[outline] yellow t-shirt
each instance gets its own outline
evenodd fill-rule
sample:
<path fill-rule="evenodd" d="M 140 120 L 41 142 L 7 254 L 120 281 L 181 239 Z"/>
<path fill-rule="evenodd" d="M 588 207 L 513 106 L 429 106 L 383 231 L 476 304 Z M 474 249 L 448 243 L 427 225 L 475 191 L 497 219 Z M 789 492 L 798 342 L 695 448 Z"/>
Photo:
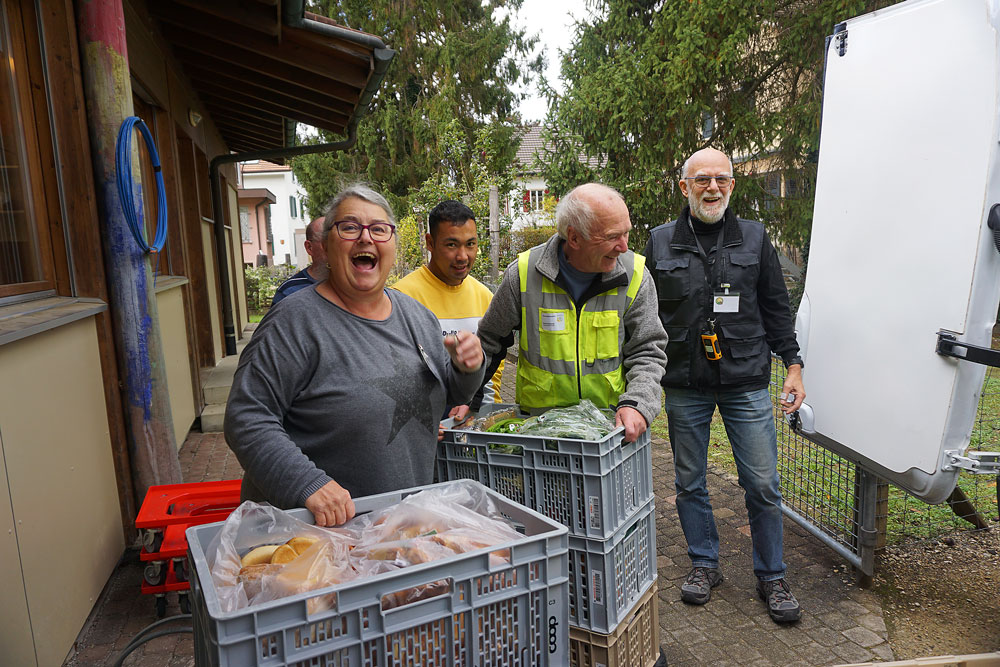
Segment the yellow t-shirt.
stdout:
<path fill-rule="evenodd" d="M 492 300 L 492 294 L 488 288 L 472 276 L 467 276 L 460 285 L 452 286 L 440 281 L 425 264 L 394 283 L 391 287 L 413 298 L 425 306 L 438 318 L 443 336 L 462 331 L 476 333 L 479 322 Z M 502 376 L 503 362 L 493 377 L 487 384 L 483 399 L 483 403 L 498 402 L 498 393 Z"/>

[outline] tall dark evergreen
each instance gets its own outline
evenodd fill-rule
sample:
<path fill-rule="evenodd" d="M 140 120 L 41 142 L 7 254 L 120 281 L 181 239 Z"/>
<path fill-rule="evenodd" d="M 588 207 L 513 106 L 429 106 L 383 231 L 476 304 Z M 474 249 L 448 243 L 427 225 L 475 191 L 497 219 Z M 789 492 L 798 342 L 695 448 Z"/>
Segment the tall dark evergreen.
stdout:
<path fill-rule="evenodd" d="M 486 167 L 499 174 L 510 164 L 517 149 L 516 127 L 519 120 L 517 106 L 522 96 L 514 90 L 527 85 L 541 69 L 541 58 L 530 56 L 535 40 L 511 24 L 511 17 L 521 7 L 521 0 L 321 0 L 309 3 L 309 10 L 335 19 L 338 23 L 380 36 L 397 53 L 370 108 L 359 127 L 357 145 L 351 152 L 302 156 L 293 161 L 294 172 L 307 193 L 307 206 L 311 215 L 318 215 L 342 180 L 364 178 L 380 186 L 400 216 L 407 214 L 410 191 L 436 175 L 462 182 L 470 176 L 463 170 L 453 171 L 451 164 L 471 164 L 478 130 L 489 124 L 501 150 L 489 157 L 497 163 Z M 457 143 L 444 137 L 457 126 L 464 136 L 462 156 L 450 155 Z M 306 141 L 335 141 L 340 138 L 323 133 Z"/>
<path fill-rule="evenodd" d="M 547 123 L 554 149 L 543 158 L 545 179 L 555 191 L 563 192 L 583 180 L 598 178 L 622 190 L 637 228 L 635 243 L 640 248 L 648 229 L 674 218 L 685 202 L 675 185 L 684 158 L 708 144 L 748 163 L 738 173 L 749 167 L 750 175 L 739 180 L 731 202 L 737 212 L 762 219 L 781 240 L 792 245 L 802 244 L 810 229 L 819 134 L 825 40 L 838 22 L 894 2 L 890 0 L 598 0 L 587 3 L 591 17 L 577 24 L 573 43 L 560 64 L 565 91 L 561 96 L 549 89 L 550 113 Z M 589 168 L 576 157 L 581 153 L 593 158 Z"/>

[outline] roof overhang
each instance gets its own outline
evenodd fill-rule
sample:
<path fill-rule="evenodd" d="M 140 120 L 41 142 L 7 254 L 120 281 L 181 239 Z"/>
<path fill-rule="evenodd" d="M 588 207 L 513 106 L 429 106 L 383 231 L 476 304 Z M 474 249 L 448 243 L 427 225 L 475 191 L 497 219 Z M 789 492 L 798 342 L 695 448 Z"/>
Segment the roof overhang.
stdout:
<path fill-rule="evenodd" d="M 295 145 L 295 123 L 302 123 L 338 134 L 346 134 L 349 125 L 363 115 L 395 52 L 385 46 L 378 37 L 340 26 L 329 19 L 304 11 L 303 0 L 151 0 L 147 4 L 150 13 L 159 23 L 163 35 L 229 149 L 238 153 L 278 149 Z"/>
<path fill-rule="evenodd" d="M 265 201 L 272 204 L 276 203 L 276 197 L 269 189 L 263 188 L 251 188 L 249 189 L 239 189 L 237 192 L 238 200 L 257 201 Z"/>

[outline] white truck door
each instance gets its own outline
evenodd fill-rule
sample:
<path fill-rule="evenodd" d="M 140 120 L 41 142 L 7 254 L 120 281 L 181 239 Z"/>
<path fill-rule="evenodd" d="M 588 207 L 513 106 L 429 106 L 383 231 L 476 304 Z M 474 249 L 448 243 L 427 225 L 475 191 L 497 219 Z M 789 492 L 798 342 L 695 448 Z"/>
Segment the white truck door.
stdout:
<path fill-rule="evenodd" d="M 944 500 L 954 487 L 957 471 L 946 465 L 946 451 L 966 452 L 975 416 L 986 367 L 935 353 L 939 330 L 951 331 L 959 341 L 989 348 L 1000 296 L 1000 257 L 987 224 L 991 208 L 1000 201 L 998 161 L 998 0 L 913 0 L 842 23 L 828 44 L 816 195 L 804 298 L 797 316 L 798 339 L 803 350 L 806 402 L 799 414 L 802 434 L 864 464 L 930 504 Z"/>

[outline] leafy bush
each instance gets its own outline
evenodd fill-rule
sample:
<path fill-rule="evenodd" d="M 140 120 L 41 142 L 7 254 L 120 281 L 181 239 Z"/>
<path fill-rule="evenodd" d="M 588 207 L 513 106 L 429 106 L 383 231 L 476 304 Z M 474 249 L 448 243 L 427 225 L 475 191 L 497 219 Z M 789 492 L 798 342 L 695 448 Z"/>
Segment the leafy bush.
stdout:
<path fill-rule="evenodd" d="M 286 264 L 281 265 L 256 267 L 246 265 L 244 267 L 248 309 L 251 314 L 264 314 L 269 308 L 275 292 L 280 285 L 292 275 L 298 271 L 297 267 Z"/>
<path fill-rule="evenodd" d="M 553 225 L 546 225 L 526 228 L 511 232 L 511 251 L 514 256 L 524 251 L 547 241 L 552 235 L 556 234 L 556 227 Z"/>
<path fill-rule="evenodd" d="M 397 225 L 397 239 L 396 262 L 394 273 L 401 277 L 418 268 L 424 263 L 424 250 L 425 244 L 422 226 L 414 214 L 410 214 L 398 220 Z M 395 281 L 390 278 L 389 284 Z"/>

